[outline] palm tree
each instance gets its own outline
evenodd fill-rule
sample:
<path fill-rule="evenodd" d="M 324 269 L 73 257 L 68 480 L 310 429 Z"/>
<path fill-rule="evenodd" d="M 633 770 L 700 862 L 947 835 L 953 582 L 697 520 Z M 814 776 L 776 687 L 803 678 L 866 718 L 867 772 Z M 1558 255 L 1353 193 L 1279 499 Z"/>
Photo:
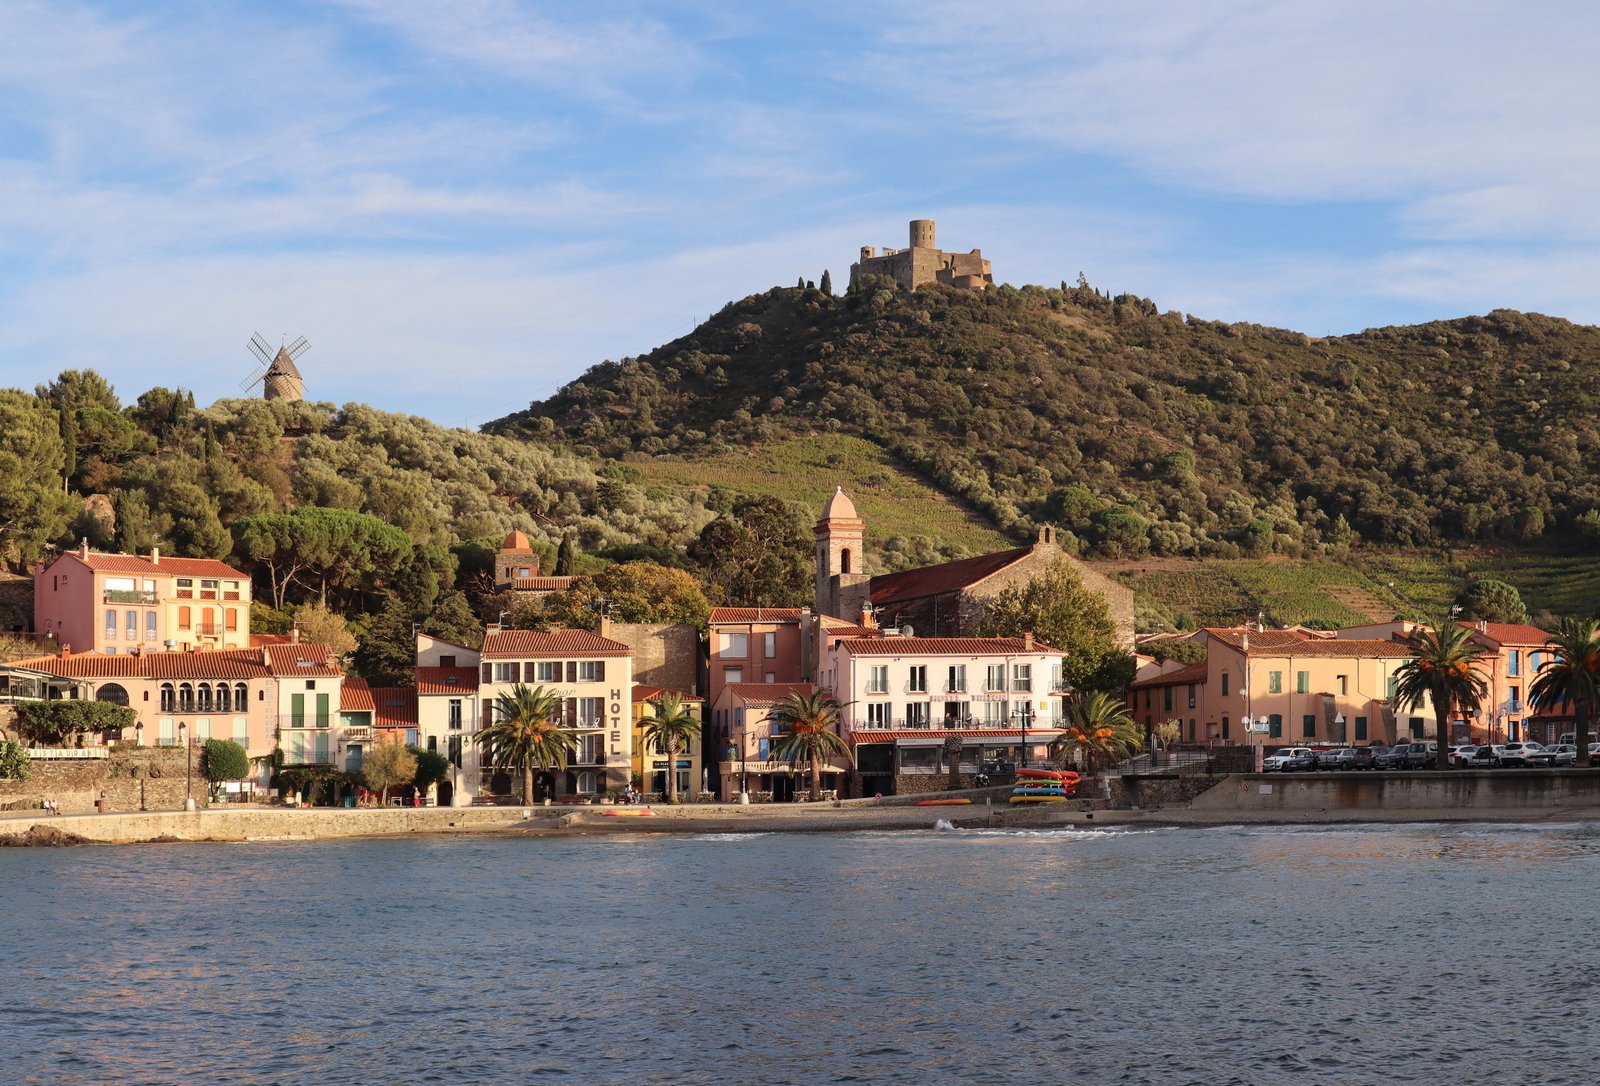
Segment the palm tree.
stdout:
<path fill-rule="evenodd" d="M 814 802 L 821 800 L 821 778 L 822 764 L 825 758 L 841 755 L 850 759 L 850 749 L 838 731 L 842 706 L 830 693 L 819 691 L 808 694 L 793 691 L 774 710 L 771 719 L 787 732 L 771 747 L 772 760 L 787 762 L 792 768 L 804 759 L 809 763 L 811 779 L 810 799 Z"/>
<path fill-rule="evenodd" d="M 1082 751 L 1086 770 L 1092 775 L 1096 775 L 1098 762 L 1112 764 L 1139 751 L 1145 742 L 1142 731 L 1122 701 L 1102 692 L 1079 691 L 1070 697 L 1064 707 L 1064 734 L 1058 742 L 1057 762 L 1063 766 L 1071 764 L 1073 752 Z"/>
<path fill-rule="evenodd" d="M 1487 685 L 1478 667 L 1488 650 L 1473 637 L 1474 629 L 1451 620 L 1439 622 L 1436 629 L 1419 626 L 1411 634 L 1409 640 L 1412 658 L 1395 670 L 1395 700 L 1397 707 L 1419 708 L 1425 699 L 1431 699 L 1436 717 L 1436 764 L 1439 769 L 1449 768 L 1448 719 L 1453 704 L 1464 715 L 1470 715 L 1477 710 L 1487 692 Z"/>
<path fill-rule="evenodd" d="M 681 750 L 691 750 L 693 742 L 700 736 L 701 722 L 688 711 L 686 704 L 678 694 L 668 691 L 655 701 L 653 715 L 642 717 L 639 722 L 647 749 L 651 744 L 668 755 L 668 764 L 666 788 L 668 804 L 677 804 L 676 779 L 676 755 Z"/>
<path fill-rule="evenodd" d="M 1554 659 L 1540 668 L 1529 689 L 1529 701 L 1535 708 L 1548 711 L 1563 703 L 1570 704 L 1575 717 L 1575 738 L 1578 765 L 1589 766 L 1589 717 L 1600 703 L 1600 627 L 1594 620 L 1566 618 L 1561 620 L 1556 632 L 1548 636 L 1546 644 L 1554 653 Z"/>
<path fill-rule="evenodd" d="M 523 803 L 532 804 L 534 771 L 554 768 L 564 771 L 577 745 L 576 737 L 571 731 L 563 730 L 558 721 L 561 704 L 560 695 L 541 686 L 531 688 L 519 683 L 508 693 L 501 693 L 496 701 L 497 719 L 474 735 L 474 742 L 486 749 L 495 771 L 520 771 L 523 779 Z"/>

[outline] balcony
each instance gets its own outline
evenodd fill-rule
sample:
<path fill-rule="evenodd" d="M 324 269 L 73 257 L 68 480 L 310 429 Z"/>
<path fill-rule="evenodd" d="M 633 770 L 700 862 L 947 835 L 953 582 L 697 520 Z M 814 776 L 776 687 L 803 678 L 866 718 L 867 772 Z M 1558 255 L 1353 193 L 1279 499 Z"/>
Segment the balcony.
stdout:
<path fill-rule="evenodd" d="M 114 590 L 108 589 L 103 592 L 103 602 L 109 604 L 129 604 L 154 605 L 158 602 L 155 591 L 125 590 Z"/>
<path fill-rule="evenodd" d="M 332 767 L 338 764 L 339 752 L 331 749 L 297 750 L 283 749 L 283 763 L 285 767 L 321 766 Z"/>

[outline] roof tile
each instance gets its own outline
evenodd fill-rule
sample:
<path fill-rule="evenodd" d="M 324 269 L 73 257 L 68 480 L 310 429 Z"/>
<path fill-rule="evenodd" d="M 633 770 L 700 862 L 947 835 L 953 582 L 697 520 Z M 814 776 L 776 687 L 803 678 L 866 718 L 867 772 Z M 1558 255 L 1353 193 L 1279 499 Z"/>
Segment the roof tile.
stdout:
<path fill-rule="evenodd" d="M 1026 557 L 1032 552 L 1032 547 L 1022 547 L 900 572 L 872 577 L 870 584 L 870 597 L 873 604 L 880 606 L 957 591 L 979 582 Z"/>
<path fill-rule="evenodd" d="M 802 618 L 805 608 L 755 607 L 743 607 L 726 606 L 712 608 L 709 618 L 709 624 L 731 623 L 736 624 L 761 623 L 780 623 L 797 622 Z"/>
<path fill-rule="evenodd" d="M 1060 651 L 1035 641 L 1031 649 L 1026 648 L 1023 638 L 936 637 L 860 637 L 839 639 L 839 646 L 853 655 L 891 655 L 895 656 L 934 655 L 982 655 L 1034 653 L 1053 654 Z"/>
<path fill-rule="evenodd" d="M 472 667 L 417 667 L 416 672 L 416 688 L 418 695 L 448 694 L 453 695 L 478 691 L 479 669 Z"/>
<path fill-rule="evenodd" d="M 482 649 L 483 659 L 511 659 L 516 658 L 633 656 L 633 649 L 624 644 L 585 630 L 571 629 L 558 629 L 547 631 L 512 630 L 492 631 L 486 635 Z"/>

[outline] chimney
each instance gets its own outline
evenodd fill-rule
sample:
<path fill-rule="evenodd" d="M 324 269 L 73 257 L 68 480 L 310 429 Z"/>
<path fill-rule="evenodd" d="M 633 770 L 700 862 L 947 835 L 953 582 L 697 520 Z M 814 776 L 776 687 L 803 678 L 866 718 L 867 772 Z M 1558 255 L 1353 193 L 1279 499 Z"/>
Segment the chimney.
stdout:
<path fill-rule="evenodd" d="M 611 621 L 607 615 L 601 614 L 598 620 L 598 633 L 601 637 L 610 638 L 612 630 L 612 625 Z"/>
<path fill-rule="evenodd" d="M 292 627 L 289 633 L 289 643 L 294 644 L 298 644 L 300 637 L 300 632 L 297 625 Z"/>
<path fill-rule="evenodd" d="M 1034 633 L 1030 630 L 1023 633 L 1023 651 L 1031 653 L 1034 649 Z"/>
<path fill-rule="evenodd" d="M 869 601 L 863 601 L 860 611 L 859 625 L 864 628 L 871 629 L 876 629 L 877 627 L 874 610 Z"/>
<path fill-rule="evenodd" d="M 160 551 L 158 546 L 152 546 L 150 560 L 153 565 L 160 565 Z"/>
<path fill-rule="evenodd" d="M 63 659 L 71 657 L 73 649 L 70 643 L 62 643 L 61 648 L 60 655 Z"/>
<path fill-rule="evenodd" d="M 1050 525 L 1041 525 L 1038 529 L 1035 547 L 1054 547 L 1056 544 L 1056 530 L 1054 526 Z"/>
<path fill-rule="evenodd" d="M 87 561 L 89 554 L 89 549 L 87 539 L 85 538 L 80 541 L 80 559 Z"/>
<path fill-rule="evenodd" d="M 1487 632 L 1487 620 L 1480 619 L 1477 624 L 1479 632 L 1486 634 Z"/>

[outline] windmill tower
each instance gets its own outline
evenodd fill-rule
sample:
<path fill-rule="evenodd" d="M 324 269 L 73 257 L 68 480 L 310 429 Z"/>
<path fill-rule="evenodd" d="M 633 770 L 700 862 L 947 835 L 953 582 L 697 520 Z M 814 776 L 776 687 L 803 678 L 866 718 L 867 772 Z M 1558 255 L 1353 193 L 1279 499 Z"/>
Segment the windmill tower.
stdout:
<path fill-rule="evenodd" d="M 303 400 L 303 379 L 294 361 L 311 346 L 303 336 L 287 346 L 281 346 L 274 356 L 269 346 L 258 334 L 253 334 L 247 346 L 260 362 L 258 368 L 239 386 L 248 394 L 258 382 L 262 385 L 264 399 L 298 401 Z"/>

